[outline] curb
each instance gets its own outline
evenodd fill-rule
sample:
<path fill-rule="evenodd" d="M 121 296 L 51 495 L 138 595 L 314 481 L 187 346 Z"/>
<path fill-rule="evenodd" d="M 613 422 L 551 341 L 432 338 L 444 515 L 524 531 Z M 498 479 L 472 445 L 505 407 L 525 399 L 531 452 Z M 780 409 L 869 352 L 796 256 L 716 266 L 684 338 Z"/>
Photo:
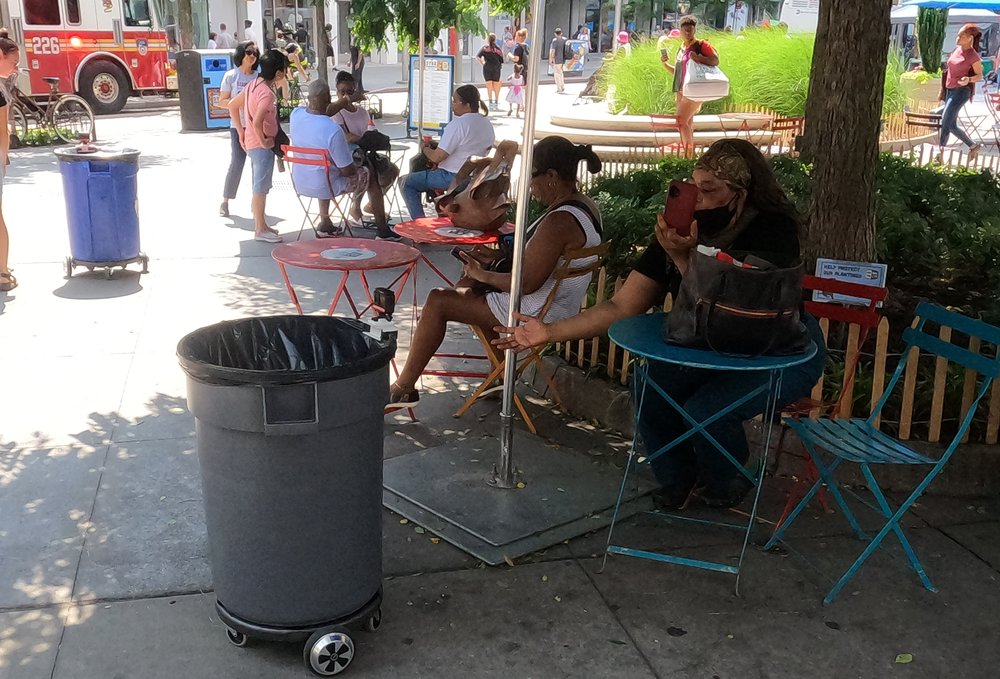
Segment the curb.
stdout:
<path fill-rule="evenodd" d="M 548 385 L 538 370 L 545 370 L 553 379 L 568 413 L 631 440 L 634 432 L 634 413 L 629 390 L 621 385 L 596 376 L 589 376 L 582 370 L 568 364 L 560 358 L 550 355 L 544 357 L 540 368 L 533 367 L 526 371 L 523 379 L 539 393 L 546 397 Z M 967 444 L 960 447 L 929 489 L 932 494 L 971 497 L 1000 494 L 1000 445 Z M 929 468 L 921 465 L 879 465 L 875 472 L 883 489 L 909 493 L 926 474 Z M 773 444 L 769 457 L 769 468 L 777 475 L 790 476 L 799 474 L 805 451 L 795 434 L 789 430 L 779 456 Z M 844 466 L 836 478 L 853 487 L 866 486 L 866 482 L 857 465 Z M 943 450 L 944 446 L 911 440 L 908 444 L 920 452 L 936 458 Z M 746 425 L 751 448 L 761 443 L 760 423 L 751 422 Z"/>

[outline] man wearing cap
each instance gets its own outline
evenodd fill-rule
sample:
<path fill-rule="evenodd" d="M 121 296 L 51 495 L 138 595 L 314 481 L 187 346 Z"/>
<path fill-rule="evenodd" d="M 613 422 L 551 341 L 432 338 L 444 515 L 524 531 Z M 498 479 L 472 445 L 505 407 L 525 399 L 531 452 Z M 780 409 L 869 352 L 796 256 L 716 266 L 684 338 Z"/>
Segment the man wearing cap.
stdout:
<path fill-rule="evenodd" d="M 553 70 L 557 93 L 565 93 L 564 75 L 565 49 L 566 42 L 561 28 L 556 28 L 554 32 L 554 37 L 550 43 L 549 58 L 549 62 Z"/>

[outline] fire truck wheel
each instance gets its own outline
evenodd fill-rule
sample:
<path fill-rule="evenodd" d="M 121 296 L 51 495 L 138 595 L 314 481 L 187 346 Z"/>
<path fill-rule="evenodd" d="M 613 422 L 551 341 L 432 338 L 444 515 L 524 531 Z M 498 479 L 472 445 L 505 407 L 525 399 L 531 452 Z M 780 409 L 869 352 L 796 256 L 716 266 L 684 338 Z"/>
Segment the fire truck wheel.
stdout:
<path fill-rule="evenodd" d="M 81 73 L 79 94 L 89 103 L 96 114 L 111 114 L 120 111 L 124 106 L 131 91 L 131 86 L 127 77 L 116 64 L 106 61 L 95 61 L 86 65 Z"/>

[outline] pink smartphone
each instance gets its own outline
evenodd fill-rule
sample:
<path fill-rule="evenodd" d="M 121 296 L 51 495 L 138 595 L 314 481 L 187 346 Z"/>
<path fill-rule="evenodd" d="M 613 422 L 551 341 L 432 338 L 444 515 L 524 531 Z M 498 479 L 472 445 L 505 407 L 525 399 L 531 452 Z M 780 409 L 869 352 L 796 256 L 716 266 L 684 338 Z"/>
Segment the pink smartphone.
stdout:
<path fill-rule="evenodd" d="M 669 184 L 666 194 L 663 215 L 665 223 L 680 235 L 685 237 L 690 235 L 690 228 L 693 221 L 698 191 L 696 185 L 692 183 L 675 180 Z"/>

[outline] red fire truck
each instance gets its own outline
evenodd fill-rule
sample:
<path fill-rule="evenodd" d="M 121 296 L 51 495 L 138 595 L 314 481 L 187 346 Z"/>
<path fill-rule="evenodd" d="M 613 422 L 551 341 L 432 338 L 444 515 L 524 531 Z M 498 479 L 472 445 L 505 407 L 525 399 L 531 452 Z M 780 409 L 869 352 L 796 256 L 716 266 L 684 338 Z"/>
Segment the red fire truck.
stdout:
<path fill-rule="evenodd" d="M 18 80 L 18 87 L 26 93 L 44 93 L 50 90 L 43 77 L 58 77 L 60 91 L 77 93 L 88 101 L 97 114 L 120 111 L 130 94 L 159 93 L 176 88 L 175 78 L 170 78 L 173 67 L 168 57 L 168 35 L 156 10 L 162 0 L 0 0 L 0 16 L 12 39 L 22 46 L 21 67 L 27 70 Z"/>

